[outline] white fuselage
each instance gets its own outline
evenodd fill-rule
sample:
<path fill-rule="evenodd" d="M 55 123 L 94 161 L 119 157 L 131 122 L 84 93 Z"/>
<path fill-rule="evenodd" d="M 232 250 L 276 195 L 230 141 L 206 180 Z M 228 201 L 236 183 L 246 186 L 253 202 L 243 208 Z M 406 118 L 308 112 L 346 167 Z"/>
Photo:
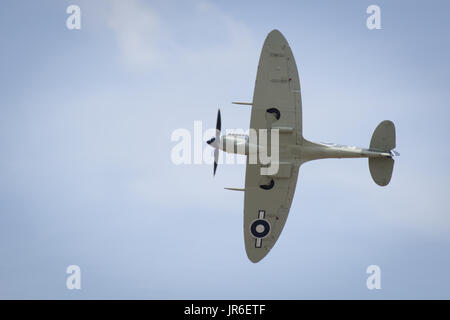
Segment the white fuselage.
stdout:
<path fill-rule="evenodd" d="M 364 158 L 387 157 L 391 157 L 395 155 L 393 152 L 388 152 L 355 147 L 329 143 L 315 143 L 302 139 L 304 143 L 284 146 L 295 158 L 300 158 L 306 161 L 318 159 L 333 158 Z M 228 135 L 221 136 L 219 141 L 212 144 L 213 147 L 229 153 L 248 155 L 249 150 L 261 150 L 263 146 L 250 144 L 248 135 L 240 134 L 226 134 Z"/>
<path fill-rule="evenodd" d="M 245 155 L 248 155 L 249 149 L 249 139 L 248 135 L 242 134 L 228 134 L 220 137 L 220 141 L 216 144 L 214 143 L 213 147 L 218 148 L 223 151 L 230 153 Z"/>

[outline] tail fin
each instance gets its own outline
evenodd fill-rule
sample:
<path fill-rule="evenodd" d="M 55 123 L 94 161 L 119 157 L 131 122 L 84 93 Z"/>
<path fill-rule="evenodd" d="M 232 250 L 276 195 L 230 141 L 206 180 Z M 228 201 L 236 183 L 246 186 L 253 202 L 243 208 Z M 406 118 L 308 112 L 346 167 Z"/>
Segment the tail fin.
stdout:
<path fill-rule="evenodd" d="M 385 120 L 378 125 L 373 134 L 370 144 L 370 149 L 375 151 L 388 152 L 395 148 L 396 144 L 395 128 L 394 123 L 388 120 Z M 369 158 L 369 169 L 374 182 L 381 186 L 386 186 L 390 181 L 393 171 L 394 161 L 390 156 L 385 158 Z"/>

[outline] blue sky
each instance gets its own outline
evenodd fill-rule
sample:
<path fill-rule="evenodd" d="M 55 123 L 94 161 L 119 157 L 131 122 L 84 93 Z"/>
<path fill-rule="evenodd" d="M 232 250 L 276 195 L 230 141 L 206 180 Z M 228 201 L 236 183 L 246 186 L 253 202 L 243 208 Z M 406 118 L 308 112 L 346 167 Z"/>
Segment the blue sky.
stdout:
<path fill-rule="evenodd" d="M 0 5 L 0 81 L 2 101 L 0 115 L 0 298 L 83 299 L 101 298 L 190 299 L 281 299 L 328 298 L 335 299 L 450 298 L 450 211 L 448 207 L 449 177 L 448 159 L 450 76 L 449 3 L 442 1 L 247 1 L 97 1 L 3 1 Z M 193 130 L 194 120 L 203 120 L 206 127 L 213 127 L 218 106 L 222 107 L 222 123 L 224 128 L 248 128 L 250 109 L 231 105 L 231 101 L 251 101 L 260 51 L 267 33 L 276 28 L 285 35 L 291 46 L 298 66 L 302 90 L 304 135 L 307 139 L 367 147 L 374 129 L 381 120 L 390 119 L 396 124 L 398 157 L 390 185 L 381 189 L 371 179 L 366 160 L 320 160 L 302 165 L 289 219 L 279 241 L 267 257 L 255 265 L 245 255 L 242 230 L 243 194 L 222 189 L 244 185 L 245 167 L 241 165 L 221 165 L 214 180 L 211 165 L 174 165 L 171 161 L 171 133 L 178 128 Z M 73 264 L 81 266 L 82 290 L 66 290 L 66 267 Z M 366 8 L 372 4 L 380 5 L 382 30 L 366 29 Z M 82 30 L 66 29 L 66 9 L 71 4 L 80 5 Z M 373 263 L 381 267 L 381 290 L 366 289 L 366 268 Z"/>

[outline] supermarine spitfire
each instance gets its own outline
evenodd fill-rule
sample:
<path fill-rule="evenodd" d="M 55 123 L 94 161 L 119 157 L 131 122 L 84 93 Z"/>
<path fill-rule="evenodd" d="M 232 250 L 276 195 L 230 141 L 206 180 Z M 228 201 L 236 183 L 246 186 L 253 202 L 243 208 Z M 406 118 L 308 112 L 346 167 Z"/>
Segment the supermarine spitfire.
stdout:
<path fill-rule="evenodd" d="M 239 135 L 233 134 L 221 136 L 221 117 L 219 109 L 216 127 L 216 136 L 206 142 L 214 148 L 214 175 L 217 168 L 219 149 L 230 153 L 243 153 L 247 155 L 245 188 L 226 188 L 231 190 L 244 191 L 244 235 L 246 252 L 249 259 L 255 263 L 266 256 L 278 239 L 287 219 L 295 191 L 300 166 L 307 161 L 328 158 L 368 158 L 370 172 L 373 179 L 379 186 L 386 186 L 390 181 L 394 164 L 393 157 L 399 155 L 394 149 L 396 145 L 395 128 L 393 123 L 387 120 L 380 123 L 373 133 L 369 148 L 361 148 L 332 144 L 310 142 L 302 136 L 302 106 L 299 77 L 293 54 L 284 36 L 277 30 L 273 30 L 268 35 L 263 46 L 259 62 L 252 103 L 234 102 L 238 104 L 251 106 L 250 130 L 277 130 L 279 134 L 279 159 L 277 172 L 273 174 L 262 174 L 261 167 L 265 166 L 258 161 L 254 164 L 249 161 L 249 152 L 253 149 L 247 135 Z"/>

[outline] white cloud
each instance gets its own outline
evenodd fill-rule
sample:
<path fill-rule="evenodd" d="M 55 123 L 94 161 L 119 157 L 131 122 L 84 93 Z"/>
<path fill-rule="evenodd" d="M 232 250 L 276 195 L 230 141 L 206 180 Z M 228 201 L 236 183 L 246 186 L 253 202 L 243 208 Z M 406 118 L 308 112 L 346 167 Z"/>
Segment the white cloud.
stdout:
<path fill-rule="evenodd" d="M 133 0 L 125 1 L 115 0 L 110 3 L 110 12 L 106 21 L 107 25 L 116 35 L 117 43 L 125 62 L 132 67 L 138 68 L 151 66 L 161 61 L 163 57 L 158 47 L 158 45 L 163 35 L 161 19 L 158 13 L 150 7 L 145 5 L 140 0 Z"/>
<path fill-rule="evenodd" d="M 208 1 L 197 1 L 185 4 L 183 8 L 178 8 L 185 13 L 180 17 L 166 8 L 154 8 L 140 0 L 123 1 L 116 0 L 109 2 L 110 6 L 105 21 L 107 27 L 113 31 L 124 64 L 136 70 L 164 67 L 164 71 L 176 70 L 180 67 L 195 67 L 201 65 L 208 69 L 225 68 L 236 63 L 245 63 L 245 57 L 253 58 L 254 48 L 259 47 L 252 37 L 248 28 L 242 23 L 233 18 Z M 197 68 L 196 73 L 200 72 L 203 70 Z"/>

